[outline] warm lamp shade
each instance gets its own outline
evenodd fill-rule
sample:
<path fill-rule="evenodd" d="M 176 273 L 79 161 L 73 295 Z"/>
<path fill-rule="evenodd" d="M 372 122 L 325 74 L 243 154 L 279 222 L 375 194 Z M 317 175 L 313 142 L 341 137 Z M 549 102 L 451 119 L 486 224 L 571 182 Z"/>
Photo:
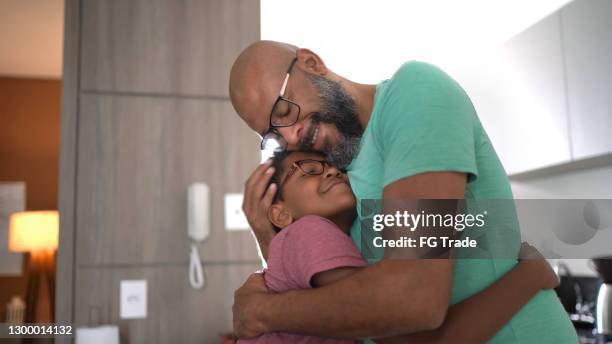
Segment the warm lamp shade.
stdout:
<path fill-rule="evenodd" d="M 30 211 L 26 212 L 21 212 L 13 213 L 10 218 L 9 231 L 9 250 L 15 252 L 29 252 L 45 250 L 56 250 L 58 246 L 59 228 L 59 215 L 57 211 Z"/>

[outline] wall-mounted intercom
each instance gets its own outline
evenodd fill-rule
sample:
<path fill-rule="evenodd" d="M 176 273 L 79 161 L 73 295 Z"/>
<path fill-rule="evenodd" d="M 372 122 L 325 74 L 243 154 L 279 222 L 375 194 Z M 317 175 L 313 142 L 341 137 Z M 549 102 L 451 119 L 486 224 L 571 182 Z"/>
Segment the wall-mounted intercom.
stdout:
<path fill-rule="evenodd" d="M 193 241 L 191 247 L 189 269 L 189 281 L 193 288 L 198 289 L 202 288 L 205 283 L 200 256 L 198 250 L 196 243 L 203 241 L 210 235 L 210 190 L 207 184 L 203 183 L 194 183 L 189 186 L 188 191 L 187 213 L 188 219 L 188 235 Z"/>

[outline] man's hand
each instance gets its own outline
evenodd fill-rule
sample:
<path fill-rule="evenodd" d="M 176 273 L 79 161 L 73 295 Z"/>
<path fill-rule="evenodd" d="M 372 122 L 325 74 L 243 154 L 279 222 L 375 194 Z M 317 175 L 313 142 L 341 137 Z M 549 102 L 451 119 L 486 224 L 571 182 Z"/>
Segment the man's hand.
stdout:
<path fill-rule="evenodd" d="M 538 279 L 542 289 L 553 289 L 557 287 L 560 282 L 558 277 L 548 262 L 536 248 L 523 241 L 519 253 L 520 264 L 529 264 L 537 273 Z"/>
<path fill-rule="evenodd" d="M 261 299 L 270 294 L 266 286 L 262 273 L 253 273 L 247 280 L 234 294 L 234 304 L 232 308 L 233 314 L 233 319 L 234 335 L 239 338 L 253 338 L 265 333 L 265 328 L 256 316 L 260 314 L 259 307 Z"/>
<path fill-rule="evenodd" d="M 244 196 L 242 208 L 251 227 L 259 245 L 263 258 L 267 260 L 269 244 L 275 234 L 273 227 L 268 218 L 267 213 L 277 190 L 276 184 L 273 184 L 266 190 L 267 185 L 275 170 L 271 165 L 271 160 L 268 160 L 255 169 L 245 183 Z"/>

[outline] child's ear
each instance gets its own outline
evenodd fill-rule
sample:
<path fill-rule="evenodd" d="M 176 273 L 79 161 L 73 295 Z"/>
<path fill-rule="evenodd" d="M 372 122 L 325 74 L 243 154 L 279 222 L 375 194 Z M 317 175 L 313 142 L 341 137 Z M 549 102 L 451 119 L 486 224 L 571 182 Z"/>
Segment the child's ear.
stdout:
<path fill-rule="evenodd" d="M 287 226 L 293 222 L 293 217 L 290 211 L 281 203 L 275 203 L 270 206 L 268 213 L 268 217 L 271 223 L 275 226 L 282 229 Z"/>

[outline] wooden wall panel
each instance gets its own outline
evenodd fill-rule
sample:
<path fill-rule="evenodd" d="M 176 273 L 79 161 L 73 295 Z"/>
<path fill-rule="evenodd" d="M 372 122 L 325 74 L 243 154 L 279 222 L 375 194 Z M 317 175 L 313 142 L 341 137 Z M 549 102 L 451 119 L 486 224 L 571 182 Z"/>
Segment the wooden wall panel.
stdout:
<path fill-rule="evenodd" d="M 231 332 L 231 307 L 233 300 L 233 291 L 241 285 L 248 275 L 258 268 L 257 264 L 233 265 L 204 265 L 204 273 L 207 283 L 202 290 L 193 290 L 188 283 L 187 264 L 179 266 L 129 267 L 119 268 L 85 268 L 77 269 L 77 280 L 75 322 L 77 326 L 87 325 L 90 321 L 116 324 L 120 327 L 121 343 L 136 343 L 159 344 L 172 343 L 199 344 L 218 343 L 219 333 Z M 120 320 L 119 315 L 119 292 L 120 280 L 145 279 L 148 283 L 148 319 Z"/>
<path fill-rule="evenodd" d="M 228 75 L 232 62 L 240 51 L 249 43 L 259 39 L 259 1 L 247 0 L 152 0 L 85 0 L 83 4 L 83 31 L 82 88 L 86 90 L 97 90 L 228 96 Z"/>
<path fill-rule="evenodd" d="M 62 88 L 60 152 L 59 193 L 60 230 L 59 237 L 59 245 L 56 257 L 56 283 L 55 322 L 62 324 L 71 323 L 73 318 L 74 294 L 75 282 L 74 284 L 75 246 L 76 225 L 74 221 L 76 202 L 76 177 L 78 172 L 76 168 L 77 134 L 79 86 L 80 36 L 80 8 L 81 4 L 79 0 L 66 0 L 64 6 L 64 42 Z M 70 343 L 70 338 L 57 338 L 55 344 Z"/>
<path fill-rule="evenodd" d="M 231 330 L 231 307 L 233 292 L 249 274 L 260 267 L 252 235 L 248 232 L 228 232 L 224 230 L 223 197 L 225 193 L 242 192 L 244 181 L 260 159 L 257 136 L 239 120 L 229 102 L 227 93 L 229 67 L 240 50 L 259 37 L 259 0 L 67 0 L 62 119 L 60 189 L 61 229 L 57 293 L 58 299 L 57 320 L 78 325 L 90 325 L 90 311 L 98 309 L 96 323 L 120 324 L 122 343 L 216 343 L 219 333 Z M 192 290 L 188 283 L 188 264 L 189 242 L 186 231 L 186 192 L 190 182 L 207 182 L 211 188 L 212 233 L 208 240 L 199 245 L 208 286 L 202 290 Z M 146 279 L 149 284 L 149 313 L 147 319 L 119 320 L 119 282 L 125 279 Z"/>
<path fill-rule="evenodd" d="M 259 161 L 258 138 L 235 114 L 228 101 L 219 101 L 167 98 L 104 96 L 87 95 L 82 97 L 79 127 L 79 163 L 77 219 L 78 234 L 77 261 L 81 264 L 184 262 L 188 259 L 189 245 L 186 228 L 186 194 L 189 183 L 203 181 L 210 185 L 212 223 L 211 236 L 200 245 L 203 260 L 257 260 L 257 254 L 251 234 L 247 231 L 231 232 L 224 231 L 223 198 L 225 193 L 242 191 L 243 183 Z"/>

